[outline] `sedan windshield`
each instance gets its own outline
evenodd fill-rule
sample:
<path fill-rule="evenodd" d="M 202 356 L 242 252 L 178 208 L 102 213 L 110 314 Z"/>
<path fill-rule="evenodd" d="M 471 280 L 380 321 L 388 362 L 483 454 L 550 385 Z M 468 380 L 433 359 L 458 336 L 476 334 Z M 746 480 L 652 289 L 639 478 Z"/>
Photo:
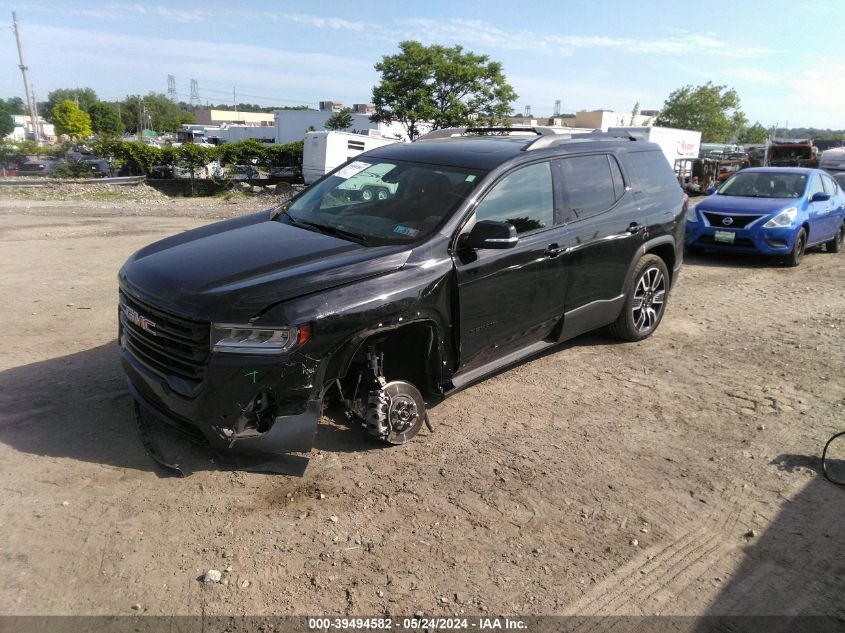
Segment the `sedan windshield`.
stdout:
<path fill-rule="evenodd" d="M 728 179 L 718 191 L 718 195 L 744 197 L 783 198 L 798 198 L 802 196 L 805 190 L 807 182 L 807 176 L 803 174 L 791 173 L 759 172 L 752 172 L 742 171 Z"/>
<path fill-rule="evenodd" d="M 425 238 L 440 226 L 470 194 L 480 181 L 485 172 L 480 170 L 375 158 L 363 157 L 342 168 L 306 191 L 287 208 L 280 220 L 309 229 L 323 232 L 368 245 L 380 245 L 412 242 Z"/>

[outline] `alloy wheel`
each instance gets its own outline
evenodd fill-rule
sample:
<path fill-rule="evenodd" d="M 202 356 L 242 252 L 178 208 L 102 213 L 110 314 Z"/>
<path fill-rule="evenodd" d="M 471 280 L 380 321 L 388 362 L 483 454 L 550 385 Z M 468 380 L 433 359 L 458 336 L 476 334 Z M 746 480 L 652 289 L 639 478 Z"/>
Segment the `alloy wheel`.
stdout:
<path fill-rule="evenodd" d="M 664 306 L 666 291 L 666 280 L 661 270 L 656 267 L 652 267 L 645 270 L 639 278 L 632 302 L 632 314 L 634 326 L 641 332 L 646 332 L 654 328 L 659 321 Z"/>

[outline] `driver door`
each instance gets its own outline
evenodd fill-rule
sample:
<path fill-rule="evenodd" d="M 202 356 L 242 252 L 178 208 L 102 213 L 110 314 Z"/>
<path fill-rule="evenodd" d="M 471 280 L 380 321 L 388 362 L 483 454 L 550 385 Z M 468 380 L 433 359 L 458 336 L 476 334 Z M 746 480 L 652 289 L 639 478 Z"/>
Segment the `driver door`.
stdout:
<path fill-rule="evenodd" d="M 555 222 L 555 196 L 550 162 L 546 161 L 518 168 L 501 177 L 486 193 L 476 207 L 474 216 L 461 232 L 468 233 L 476 221 L 485 220 L 507 221 L 516 227 L 519 238 L 517 245 L 508 249 L 460 249 L 453 255 L 457 273 L 460 349 L 458 373 L 476 368 L 532 343 L 547 338 L 563 313 L 564 287 L 564 271 L 561 254 L 564 246 L 563 228 Z"/>

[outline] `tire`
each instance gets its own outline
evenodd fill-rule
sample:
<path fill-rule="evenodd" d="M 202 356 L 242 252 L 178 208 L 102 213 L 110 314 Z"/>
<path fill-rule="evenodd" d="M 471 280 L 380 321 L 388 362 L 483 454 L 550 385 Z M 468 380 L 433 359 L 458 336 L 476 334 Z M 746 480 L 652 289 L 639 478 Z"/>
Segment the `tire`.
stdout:
<path fill-rule="evenodd" d="M 646 254 L 637 263 L 632 274 L 630 286 L 621 312 L 617 319 L 610 327 L 611 333 L 625 341 L 638 341 L 646 338 L 654 332 L 662 319 L 669 290 L 669 274 L 665 263 L 658 255 Z"/>
<path fill-rule="evenodd" d="M 843 239 L 845 239 L 845 223 L 843 223 L 834 237 L 830 241 L 826 242 L 826 248 L 827 252 L 832 253 L 837 253 L 841 251 L 843 247 Z"/>
<path fill-rule="evenodd" d="M 377 190 L 376 196 L 377 200 L 381 201 L 386 200 L 389 196 L 390 195 L 388 190 L 380 187 Z"/>
<path fill-rule="evenodd" d="M 375 197 L 375 190 L 371 187 L 365 187 L 360 191 L 360 196 L 362 200 L 367 202 L 372 201 Z"/>
<path fill-rule="evenodd" d="M 384 385 L 381 389 L 370 391 L 366 412 L 367 431 L 372 435 L 390 444 L 402 444 L 411 440 L 419 431 L 425 421 L 427 414 L 424 400 L 418 389 L 410 383 L 403 381 L 394 381 Z"/>
<path fill-rule="evenodd" d="M 807 239 L 806 231 L 802 227 L 799 231 L 796 237 L 794 246 L 792 252 L 785 258 L 784 263 L 790 267 L 797 267 L 803 258 L 805 252 Z"/>

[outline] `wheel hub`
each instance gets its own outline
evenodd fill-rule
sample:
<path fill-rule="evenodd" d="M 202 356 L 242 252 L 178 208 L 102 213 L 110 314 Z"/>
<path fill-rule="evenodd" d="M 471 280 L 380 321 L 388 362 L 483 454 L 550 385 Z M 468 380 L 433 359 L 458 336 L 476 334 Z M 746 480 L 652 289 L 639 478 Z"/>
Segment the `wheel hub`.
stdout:
<path fill-rule="evenodd" d="M 392 398 L 389 414 L 389 420 L 392 431 L 399 433 L 403 433 L 411 427 L 418 416 L 417 405 L 411 398 L 404 394 L 401 394 Z"/>

